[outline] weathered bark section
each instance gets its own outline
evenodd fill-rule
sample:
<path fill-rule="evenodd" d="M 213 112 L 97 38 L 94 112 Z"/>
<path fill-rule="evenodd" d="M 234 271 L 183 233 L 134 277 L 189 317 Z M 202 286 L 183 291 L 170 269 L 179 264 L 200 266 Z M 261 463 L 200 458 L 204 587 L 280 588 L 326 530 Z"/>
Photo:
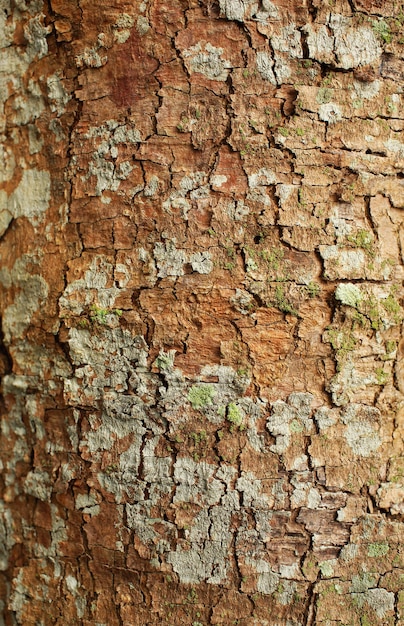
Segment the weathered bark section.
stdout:
<path fill-rule="evenodd" d="M 404 108 L 403 5 L 392 0 L 380 1 L 159 0 L 100 2 L 56 0 L 2 0 L 0 18 L 0 128 L 1 136 L 0 201 L 3 383 L 0 524 L 1 602 L 4 624 L 161 625 L 404 625 L 403 501 L 404 341 L 402 336 Z"/>

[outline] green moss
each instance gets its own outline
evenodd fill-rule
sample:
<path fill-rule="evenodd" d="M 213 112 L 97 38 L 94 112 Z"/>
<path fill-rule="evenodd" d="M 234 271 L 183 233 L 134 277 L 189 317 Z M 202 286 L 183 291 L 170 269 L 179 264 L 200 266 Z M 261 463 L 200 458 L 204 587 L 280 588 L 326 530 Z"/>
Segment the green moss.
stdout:
<path fill-rule="evenodd" d="M 255 258 L 255 254 L 256 254 L 254 249 L 247 245 L 243 247 L 244 252 L 246 252 L 251 258 Z"/>
<path fill-rule="evenodd" d="M 323 87 L 328 87 L 332 82 L 333 78 L 333 74 L 330 72 L 329 71 L 323 79 L 322 78 L 322 83 L 321 83 Z"/>
<path fill-rule="evenodd" d="M 320 593 L 321 596 L 326 597 L 331 594 L 335 594 L 336 592 L 336 588 L 335 584 L 332 583 L 323 589 Z"/>
<path fill-rule="evenodd" d="M 92 314 L 89 318 L 94 322 L 101 324 L 105 324 L 107 320 L 107 316 L 109 312 L 108 309 L 101 308 L 96 306 L 97 305 L 93 305 L 91 306 Z"/>
<path fill-rule="evenodd" d="M 383 325 L 381 320 L 378 306 L 378 302 L 373 296 L 369 296 L 364 303 L 363 309 L 364 313 L 368 318 L 370 322 L 371 328 L 374 330 L 379 330 Z"/>
<path fill-rule="evenodd" d="M 207 434 L 205 430 L 202 430 L 198 432 L 192 432 L 190 435 L 191 439 L 193 439 L 194 445 L 198 445 L 206 441 L 207 437 Z"/>
<path fill-rule="evenodd" d="M 304 562 L 302 570 L 304 574 L 308 577 L 311 576 L 313 571 L 315 572 L 317 568 L 318 567 L 317 562 L 313 557 L 310 557 Z"/>
<path fill-rule="evenodd" d="M 193 588 L 192 587 L 188 594 L 186 599 L 188 603 L 195 604 L 198 600 L 198 595 L 195 589 Z"/>
<path fill-rule="evenodd" d="M 281 127 L 277 129 L 279 130 L 278 131 L 282 136 L 287 137 L 289 134 L 289 130 L 287 128 Z"/>
<path fill-rule="evenodd" d="M 299 316 L 298 312 L 288 300 L 285 295 L 283 287 L 281 285 L 277 285 L 275 291 L 275 296 L 274 305 L 281 311 L 286 314 L 290 314 L 295 316 Z"/>
<path fill-rule="evenodd" d="M 379 117 L 379 118 L 376 120 L 378 124 L 384 132 L 388 132 L 390 131 L 390 127 L 386 120 Z"/>
<path fill-rule="evenodd" d="M 375 542 L 377 543 L 373 543 L 369 544 L 367 554 L 370 557 L 380 557 L 384 556 L 388 553 L 389 549 L 389 545 L 385 542 L 379 543 Z"/>
<path fill-rule="evenodd" d="M 259 126 L 259 122 L 256 121 L 252 119 L 249 119 L 248 122 L 250 127 L 253 128 L 254 131 L 258 132 Z"/>
<path fill-rule="evenodd" d="M 204 408 L 213 404 L 213 399 L 215 395 L 215 391 L 212 385 L 194 385 L 189 390 L 187 398 L 193 408 L 197 410 Z"/>
<path fill-rule="evenodd" d="M 234 259 L 236 254 L 234 248 L 230 245 L 229 245 L 225 247 L 226 252 L 228 257 Z"/>
<path fill-rule="evenodd" d="M 101 308 L 96 305 L 91 305 L 91 312 L 90 318 L 93 323 L 97 323 L 103 325 L 107 324 L 108 320 L 108 315 L 114 315 L 118 317 L 122 315 L 123 311 L 120 309 L 114 309 L 110 310 L 105 308 Z"/>
<path fill-rule="evenodd" d="M 228 262 L 224 264 L 224 269 L 225 269 L 231 272 L 235 267 L 235 263 L 231 262 Z"/>
<path fill-rule="evenodd" d="M 372 234 L 368 231 L 364 229 L 360 229 L 353 235 L 349 235 L 347 238 L 348 241 L 356 247 L 361 248 L 366 251 L 369 256 L 373 258 L 375 257 L 375 252 L 373 239 Z"/>
<path fill-rule="evenodd" d="M 397 342 L 393 340 L 388 340 L 390 341 L 386 341 L 385 348 L 386 354 L 383 358 L 386 360 L 390 359 L 392 354 L 396 351 L 397 347 Z"/>
<path fill-rule="evenodd" d="M 384 385 L 387 383 L 388 379 L 388 373 L 384 371 L 384 367 L 380 367 L 376 369 L 376 375 L 377 383 L 380 385 Z"/>
<path fill-rule="evenodd" d="M 362 328 L 366 326 L 367 320 L 366 316 L 356 310 L 353 311 L 352 320 L 352 328 L 354 331 L 356 327 L 362 327 Z"/>
<path fill-rule="evenodd" d="M 302 432 L 304 429 L 303 424 L 297 419 L 293 419 L 290 424 L 290 428 L 291 432 L 298 433 Z"/>
<path fill-rule="evenodd" d="M 298 192 L 298 204 L 302 206 L 306 206 L 306 201 L 304 197 L 304 193 L 301 187 L 300 189 L 299 187 Z"/>
<path fill-rule="evenodd" d="M 356 339 L 351 332 L 344 331 L 340 331 L 331 328 L 326 331 L 325 341 L 330 343 L 333 349 L 336 353 L 335 355 L 338 363 L 337 367 L 337 371 L 341 371 L 341 362 L 344 361 L 348 354 L 353 351 L 356 345 Z"/>
<path fill-rule="evenodd" d="M 230 403 L 227 408 L 227 413 L 226 417 L 227 421 L 231 423 L 231 425 L 240 429 L 241 431 L 243 424 L 243 415 L 242 413 L 235 403 Z"/>
<path fill-rule="evenodd" d="M 253 152 L 251 145 L 249 143 L 245 143 L 243 147 L 239 152 L 241 157 Z"/>
<path fill-rule="evenodd" d="M 376 20 L 372 22 L 372 28 L 375 33 L 383 42 L 388 44 L 391 43 L 393 37 L 389 25 L 385 20 L 381 19 L 380 20 Z"/>
<path fill-rule="evenodd" d="M 186 126 L 188 125 L 189 121 L 190 120 L 186 117 L 182 117 L 180 122 L 177 125 L 177 130 L 180 132 L 186 132 L 187 130 Z"/>
<path fill-rule="evenodd" d="M 268 265 L 270 269 L 277 271 L 280 267 L 282 261 L 284 257 L 284 252 L 282 248 L 268 248 L 270 249 L 261 250 L 257 255 L 262 258 Z"/>
<path fill-rule="evenodd" d="M 332 99 L 333 94 L 333 90 L 327 87 L 320 87 L 317 93 L 316 99 L 319 104 L 324 104 L 329 103 Z"/>
<path fill-rule="evenodd" d="M 393 288 L 388 297 L 382 300 L 381 299 L 381 303 L 386 312 L 390 314 L 396 323 L 400 323 L 403 317 L 402 312 L 402 308 L 397 300 L 394 296 L 394 290 Z"/>
<path fill-rule="evenodd" d="M 174 359 L 174 351 L 171 353 L 166 353 L 162 350 L 159 355 L 157 357 L 154 362 L 154 364 L 159 370 L 164 371 L 171 369 L 173 367 Z"/>

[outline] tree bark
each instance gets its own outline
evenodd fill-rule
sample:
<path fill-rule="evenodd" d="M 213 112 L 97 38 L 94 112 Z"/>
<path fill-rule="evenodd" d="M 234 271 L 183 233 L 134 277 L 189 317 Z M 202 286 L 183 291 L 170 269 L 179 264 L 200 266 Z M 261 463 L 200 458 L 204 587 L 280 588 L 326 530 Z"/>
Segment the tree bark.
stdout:
<path fill-rule="evenodd" d="M 403 4 L 392 0 L 273 0 L 144 0 L 91 3 L 87 0 L 3 0 L 0 4 L 0 125 L 1 129 L 0 218 L 2 352 L 0 555 L 1 625 L 47 626 L 52 624 L 229 626 L 404 625 L 403 515 L 404 511 L 404 340 L 402 336 L 404 108 Z"/>

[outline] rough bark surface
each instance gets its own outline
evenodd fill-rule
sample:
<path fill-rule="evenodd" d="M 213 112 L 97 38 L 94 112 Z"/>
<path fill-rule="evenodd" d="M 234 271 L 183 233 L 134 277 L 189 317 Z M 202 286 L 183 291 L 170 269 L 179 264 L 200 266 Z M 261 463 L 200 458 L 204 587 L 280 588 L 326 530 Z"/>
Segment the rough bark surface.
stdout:
<path fill-rule="evenodd" d="M 0 594 L 4 625 L 84 625 L 361 626 L 404 625 L 404 377 L 404 340 L 402 336 L 404 108 L 403 5 L 392 0 L 218 0 L 100 0 L 0 0 L 0 125 L 1 141 L 0 196 L 2 353 L 2 413 L 0 535 Z"/>

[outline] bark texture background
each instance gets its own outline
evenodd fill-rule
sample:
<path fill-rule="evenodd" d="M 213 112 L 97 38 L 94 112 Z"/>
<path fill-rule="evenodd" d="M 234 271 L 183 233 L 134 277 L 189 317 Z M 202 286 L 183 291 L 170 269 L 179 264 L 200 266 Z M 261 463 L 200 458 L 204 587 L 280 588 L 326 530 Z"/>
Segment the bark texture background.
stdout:
<path fill-rule="evenodd" d="M 2 409 L 0 545 L 2 624 L 127 626 L 164 624 L 197 626 L 404 625 L 404 451 L 404 341 L 402 337 L 404 108 L 403 5 L 392 0 L 218 0 L 72 1 L 0 0 L 0 127 L 1 139 L 0 198 L 3 404 Z"/>

